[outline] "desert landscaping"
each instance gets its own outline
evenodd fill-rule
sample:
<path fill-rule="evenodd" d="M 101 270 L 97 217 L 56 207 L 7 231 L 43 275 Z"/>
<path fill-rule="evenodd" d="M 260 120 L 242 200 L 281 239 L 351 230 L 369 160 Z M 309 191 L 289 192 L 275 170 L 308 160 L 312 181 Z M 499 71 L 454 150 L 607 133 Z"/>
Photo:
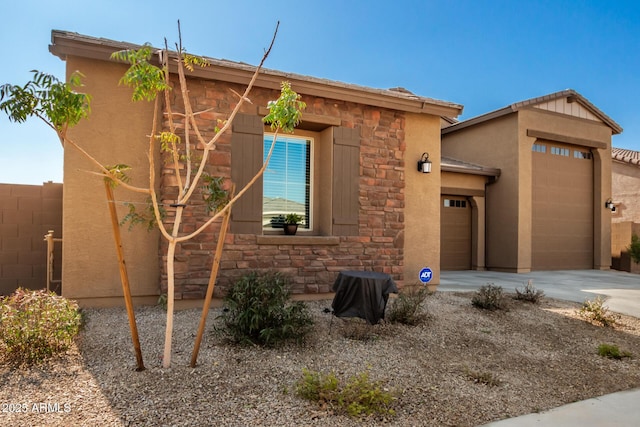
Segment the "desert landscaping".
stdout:
<path fill-rule="evenodd" d="M 196 368 L 188 367 L 200 311 L 195 309 L 176 312 L 172 368 L 161 368 L 165 311 L 160 306 L 138 307 L 136 311 L 146 371 L 137 372 L 124 308 L 85 310 L 86 323 L 72 349 L 66 354 L 30 368 L 0 366 L 2 425 L 33 426 L 99 425 L 104 426 L 210 425 L 329 426 L 387 425 L 398 426 L 477 426 L 488 422 L 544 410 L 572 402 L 640 386 L 640 320 L 622 315 L 612 328 L 590 324 L 577 316 L 578 304 L 544 297 L 537 305 L 508 297 L 506 310 L 489 311 L 473 307 L 471 292 L 438 292 L 427 297 L 421 308 L 427 318 L 417 326 L 389 323 L 369 326 L 352 319 L 339 319 L 326 312 L 332 301 L 306 302 L 314 320 L 313 330 L 302 346 L 291 344 L 275 349 L 231 345 L 213 331 L 220 308 L 213 309 Z M 333 405 L 302 400 L 295 392 L 304 368 L 345 379 L 364 373 L 394 396 L 393 414 L 351 417 Z M 631 355 L 618 360 L 598 355 L 598 345 L 612 344 Z M 15 412 L 17 404 L 25 411 Z"/>

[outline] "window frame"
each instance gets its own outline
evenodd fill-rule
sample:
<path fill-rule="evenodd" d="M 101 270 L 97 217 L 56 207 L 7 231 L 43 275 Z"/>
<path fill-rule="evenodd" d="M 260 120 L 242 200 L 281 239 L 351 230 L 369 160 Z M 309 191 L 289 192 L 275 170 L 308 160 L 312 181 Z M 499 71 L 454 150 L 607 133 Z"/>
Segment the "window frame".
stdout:
<path fill-rule="evenodd" d="M 307 234 L 313 234 L 316 230 L 314 216 L 315 180 L 315 175 L 316 139 L 317 137 L 315 132 L 296 131 L 292 134 L 284 134 L 280 133 L 277 135 L 276 144 L 279 138 L 287 139 L 291 139 L 309 142 L 309 152 L 307 169 L 309 176 L 309 188 L 308 201 L 309 207 L 305 206 L 305 210 L 308 211 L 307 223 L 308 227 L 298 227 L 298 233 Z M 265 186 L 266 180 L 263 175 L 262 184 L 262 211 L 261 215 L 262 221 L 262 232 L 264 235 L 275 234 L 281 234 L 282 228 L 273 228 L 264 224 L 264 214 Z M 267 138 L 275 136 L 274 132 L 265 131 L 263 134 L 263 160 L 268 153 L 268 148 L 265 144 Z M 270 165 L 273 160 L 273 156 L 270 160 Z M 264 174 L 266 175 L 269 165 Z"/>

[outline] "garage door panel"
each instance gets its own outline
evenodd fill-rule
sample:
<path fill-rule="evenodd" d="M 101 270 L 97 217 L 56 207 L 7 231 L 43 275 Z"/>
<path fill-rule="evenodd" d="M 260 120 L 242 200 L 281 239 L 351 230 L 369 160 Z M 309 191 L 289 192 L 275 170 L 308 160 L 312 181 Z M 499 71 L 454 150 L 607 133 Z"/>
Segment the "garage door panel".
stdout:
<path fill-rule="evenodd" d="M 471 207 L 469 202 L 464 197 L 454 196 L 441 196 L 441 270 L 467 270 L 471 269 Z"/>
<path fill-rule="evenodd" d="M 532 152 L 532 269 L 539 270 L 570 269 L 593 269 L 593 159 L 576 158 L 573 154 L 576 147 L 548 142 L 546 152 Z M 570 153 L 568 155 L 552 154 L 551 146 L 557 148 L 556 152 Z"/>

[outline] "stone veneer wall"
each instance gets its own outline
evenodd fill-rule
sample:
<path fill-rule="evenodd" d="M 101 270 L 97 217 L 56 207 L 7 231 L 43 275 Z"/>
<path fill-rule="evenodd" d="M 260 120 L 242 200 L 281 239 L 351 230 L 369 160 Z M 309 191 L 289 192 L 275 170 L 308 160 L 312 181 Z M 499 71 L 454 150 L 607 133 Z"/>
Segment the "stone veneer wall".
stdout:
<path fill-rule="evenodd" d="M 340 118 L 342 127 L 361 128 L 359 195 L 359 236 L 341 236 L 337 244 L 325 244 L 258 244 L 258 236 L 251 234 L 227 234 L 215 295 L 220 296 L 235 279 L 252 271 L 276 270 L 291 276 L 294 293 L 328 293 L 340 270 L 368 270 L 389 273 L 398 282 L 403 281 L 404 179 L 404 130 L 405 118 L 402 112 L 341 101 L 303 95 L 302 99 L 307 105 L 306 113 Z M 218 222 L 201 235 L 178 246 L 175 258 L 176 286 L 175 298 L 180 299 L 202 298 L 205 293 L 219 229 Z M 194 111 L 212 110 L 198 115 L 198 124 L 205 139 L 213 138 L 217 121 L 226 119 L 238 99 L 233 92 L 242 93 L 244 86 L 212 81 L 191 79 L 189 83 L 189 91 Z M 216 150 L 210 154 L 207 170 L 212 175 L 230 178 L 231 162 L 230 132 L 220 139 Z M 165 167 L 162 174 L 161 189 L 162 198 L 167 208 L 166 224 L 171 225 L 175 212 L 168 205 L 175 202 L 177 191 L 176 181 L 170 168 Z M 185 209 L 183 216 L 183 232 L 193 231 L 209 218 L 203 205 Z M 243 106 L 243 112 L 250 114 L 257 112 L 257 106 L 266 106 L 268 101 L 278 98 L 279 90 L 254 89 L 250 96 L 253 103 Z M 161 246 L 162 270 L 162 292 L 167 292 L 166 255 L 167 243 L 163 238 Z M 174 111 L 184 111 L 179 91 L 174 89 L 171 101 Z M 185 130 L 181 119 L 178 128 Z M 195 194 L 192 200 L 199 200 L 199 194 Z M 169 129 L 166 119 L 162 127 Z M 197 140 L 192 136 L 191 145 Z"/>

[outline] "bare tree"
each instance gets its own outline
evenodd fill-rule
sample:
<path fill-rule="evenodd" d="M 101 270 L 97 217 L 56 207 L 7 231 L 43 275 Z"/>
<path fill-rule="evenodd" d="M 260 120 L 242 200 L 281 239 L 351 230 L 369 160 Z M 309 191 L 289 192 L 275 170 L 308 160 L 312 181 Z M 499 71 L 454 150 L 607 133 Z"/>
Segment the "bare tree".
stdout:
<path fill-rule="evenodd" d="M 276 135 L 263 165 L 245 187 L 229 193 L 221 190 L 220 181 L 205 174 L 205 167 L 209 154 L 216 150 L 219 139 L 229 130 L 234 119 L 244 103 L 249 100 L 249 95 L 272 48 L 277 34 L 277 25 L 272 39 L 244 92 L 237 95 L 238 99 L 230 115 L 210 140 L 205 140 L 195 119 L 202 111 L 194 112 L 189 99 L 186 72 L 209 65 L 206 59 L 188 54 L 183 49 L 178 22 L 179 42 L 173 52 L 168 49 L 166 41 L 164 50 L 158 51 L 146 45 L 136 50 L 127 50 L 113 53 L 112 59 L 131 64 L 120 82 L 133 88 L 132 100 L 136 101 L 145 100 L 154 102 L 154 117 L 148 145 L 149 171 L 149 187 L 137 187 L 130 184 L 126 174 L 128 165 L 105 166 L 68 138 L 67 130 L 89 114 L 90 96 L 74 92 L 73 88 L 80 87 L 80 75 L 73 74 L 68 84 L 58 82 L 55 78 L 39 73 L 24 87 L 5 85 L 0 87 L 0 109 L 8 113 L 11 120 L 21 122 L 32 115 L 41 118 L 55 130 L 64 146 L 70 145 L 81 152 L 99 169 L 99 173 L 113 184 L 149 196 L 155 223 L 168 243 L 166 260 L 167 282 L 167 316 L 163 360 L 163 367 L 170 368 L 175 286 L 174 258 L 177 245 L 193 238 L 201 233 L 216 221 L 223 220 L 212 268 L 202 315 L 191 362 L 194 367 L 221 257 L 230 212 L 233 206 L 262 175 L 272 154 L 278 132 L 291 132 L 299 122 L 305 105 L 287 82 L 283 82 L 280 97 L 268 103 L 269 114 L 262 120 L 270 125 Z M 173 172 L 178 179 L 178 198 L 172 205 L 175 210 L 172 226 L 168 230 L 162 219 L 162 209 L 155 190 L 155 173 L 154 154 L 159 145 L 171 158 Z M 214 214 L 195 231 L 188 233 L 181 232 L 183 210 L 189 205 L 195 190 L 203 179 L 212 191 L 206 201 Z M 179 86 L 184 104 L 184 113 L 173 112 L 169 101 L 169 63 L 174 63 L 177 67 Z M 190 139 L 193 134 L 203 149 L 195 163 L 190 152 Z M 177 116 L 184 120 L 184 142 L 177 134 L 174 120 Z M 168 131 L 159 131 L 160 117 L 165 117 L 170 125 Z M 155 54 L 160 56 L 161 67 L 152 64 L 151 60 Z M 164 111 L 160 111 L 160 95 L 165 96 Z M 130 218 L 140 218 L 142 214 L 132 212 Z"/>

